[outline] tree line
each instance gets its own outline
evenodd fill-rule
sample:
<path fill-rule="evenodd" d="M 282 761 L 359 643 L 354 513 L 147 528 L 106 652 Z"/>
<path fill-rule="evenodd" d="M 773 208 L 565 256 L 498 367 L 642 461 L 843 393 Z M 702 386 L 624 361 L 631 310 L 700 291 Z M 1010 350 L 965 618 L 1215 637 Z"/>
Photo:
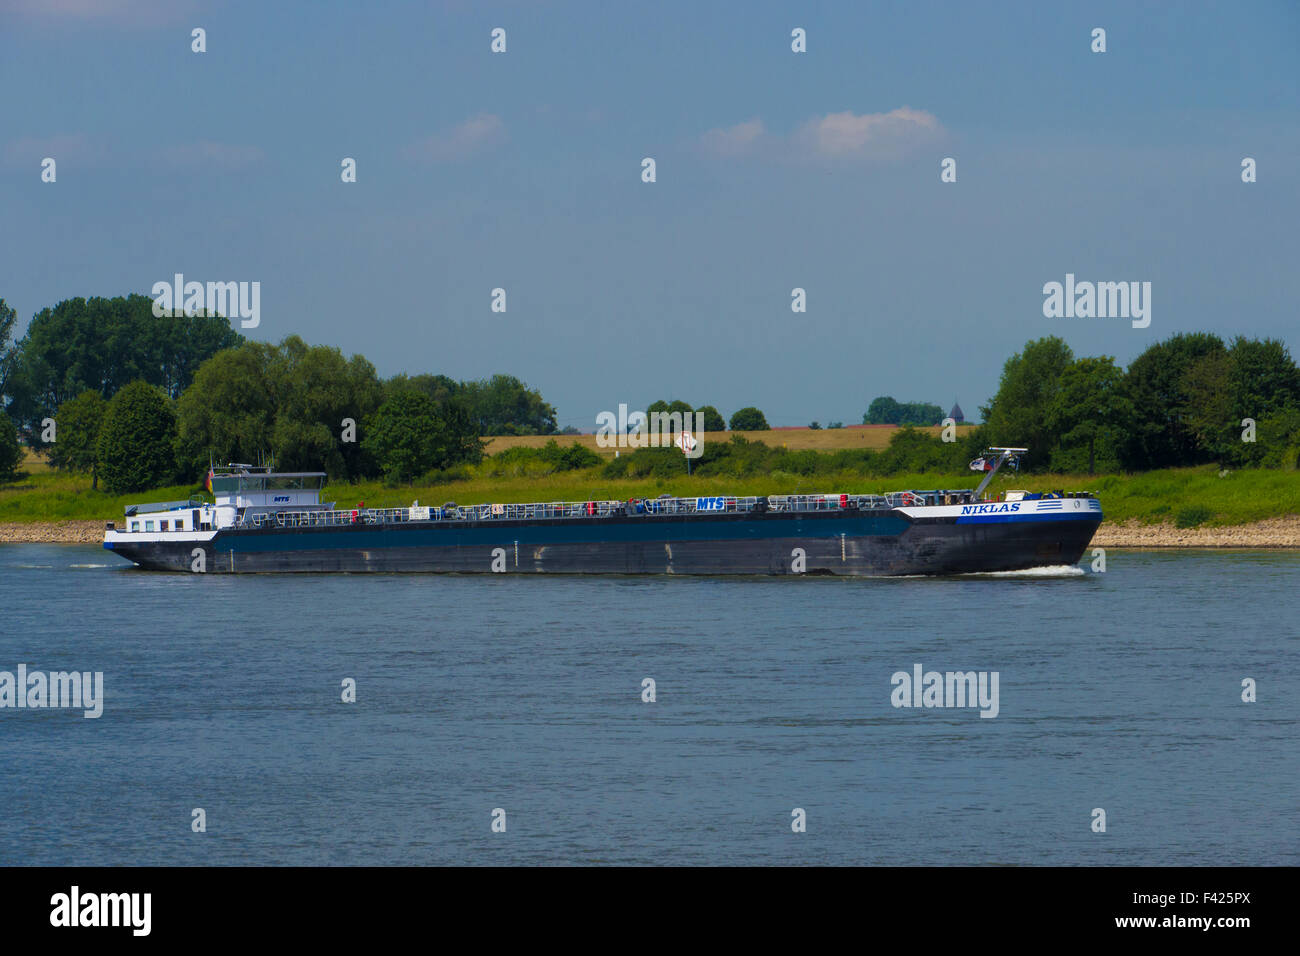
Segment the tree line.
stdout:
<path fill-rule="evenodd" d="M 192 479 L 214 462 L 256 462 L 268 456 L 285 470 L 324 470 L 345 481 L 379 476 L 406 482 L 427 471 L 482 458 L 481 435 L 557 434 L 555 408 L 517 378 L 503 374 L 476 381 L 457 381 L 442 375 L 398 375 L 383 381 L 367 359 L 289 336 L 277 345 L 247 341 L 219 316 L 154 316 L 151 298 L 134 295 L 109 299 L 70 299 L 37 313 L 22 339 L 14 339 L 15 311 L 0 299 L 0 393 L 6 413 L 0 417 L 0 478 L 12 476 L 21 458 L 20 438 L 32 448 L 46 451 L 53 467 L 92 474 L 92 485 L 120 494 Z"/>
<path fill-rule="evenodd" d="M 277 344 L 246 341 L 220 316 L 153 316 L 151 298 L 136 295 L 114 298 L 69 299 L 37 313 L 23 338 L 14 340 L 15 311 L 0 301 L 0 480 L 14 475 L 23 454 L 18 439 L 46 452 L 54 468 L 91 474 L 93 483 L 118 494 L 195 479 L 213 462 L 258 462 L 269 455 L 281 470 L 324 470 L 343 481 L 377 477 L 400 483 L 483 459 L 481 436 L 557 434 L 555 409 L 519 379 L 506 375 L 465 382 L 434 374 L 398 375 L 382 380 L 369 360 L 290 336 Z M 777 452 L 754 442 L 707 443 L 695 471 L 744 474 L 773 469 L 802 474 L 847 468 L 873 474 L 960 469 L 987 444 L 1029 447 L 1025 468 L 1066 472 L 1137 471 L 1211 463 L 1226 467 L 1297 467 L 1300 463 L 1300 371 L 1283 342 L 1237 336 L 1227 343 L 1213 333 L 1180 333 L 1150 346 L 1124 369 L 1109 356 L 1076 356 L 1059 336 L 1032 340 L 1005 362 L 995 396 L 981 410 L 984 423 L 953 441 L 905 428 L 884 452 Z M 714 406 L 660 400 L 647 407 L 653 412 L 703 416 L 704 431 L 763 431 L 770 426 L 755 406 L 737 410 L 727 422 Z M 674 449 L 643 449 L 605 466 L 609 476 L 675 472 L 683 463 Z M 873 400 L 865 418 L 929 425 L 942 419 L 939 405 Z M 586 458 L 568 450 L 547 451 L 566 467 L 585 467 Z"/>
<path fill-rule="evenodd" d="M 925 473 L 959 474 L 990 445 L 1030 448 L 1021 469 L 1071 473 L 1136 472 L 1213 463 L 1222 467 L 1300 467 L 1300 370 L 1281 341 L 1238 336 L 1228 343 L 1212 333 L 1182 333 L 1151 345 L 1124 370 L 1109 356 L 1075 356 L 1064 340 L 1053 336 L 1031 341 L 1004 363 L 996 395 L 981 410 L 985 422 L 962 433 L 934 434 L 904 425 L 883 450 L 791 451 L 741 439 L 706 444 L 692 473 L 741 477 L 777 472 L 807 476 L 852 473 L 881 477 Z M 681 454 L 670 448 L 642 448 L 604 464 L 605 477 L 666 477 L 682 473 Z M 899 418 L 903 404 L 886 397 L 872 402 L 877 417 Z M 912 403 L 919 411 L 914 423 L 929 426 L 942 420 L 941 407 Z"/>
<path fill-rule="evenodd" d="M 714 405 L 693 406 L 682 400 L 657 400 L 649 405 L 646 410 L 647 417 L 656 413 L 669 415 L 680 414 L 684 427 L 691 428 L 695 420 L 694 414 L 702 414 L 703 432 L 722 432 L 729 428 L 734 431 L 763 431 L 771 429 L 762 411 L 752 405 L 742 408 L 733 413 L 729 420 L 725 419 Z"/>
<path fill-rule="evenodd" d="M 1180 333 L 1150 346 L 1123 370 L 1110 356 L 1076 357 L 1062 338 L 1051 336 L 1032 341 L 1005 362 L 996 396 L 981 410 L 984 420 L 976 438 L 988 444 L 1029 447 L 1028 467 L 1065 472 L 1138 471 L 1213 463 L 1226 467 L 1296 467 L 1300 454 L 1300 371 L 1282 341 L 1236 336 L 1229 344 L 1213 333 Z"/>

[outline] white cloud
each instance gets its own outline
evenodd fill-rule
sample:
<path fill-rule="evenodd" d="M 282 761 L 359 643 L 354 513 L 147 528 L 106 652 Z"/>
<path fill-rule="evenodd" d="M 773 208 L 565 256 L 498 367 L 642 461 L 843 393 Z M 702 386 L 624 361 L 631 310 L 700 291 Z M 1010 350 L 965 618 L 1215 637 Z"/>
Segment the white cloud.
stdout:
<path fill-rule="evenodd" d="M 702 147 L 709 153 L 719 156 L 732 156 L 741 155 L 750 151 L 756 146 L 765 134 L 764 125 L 760 119 L 755 119 L 725 128 L 717 128 L 704 133 L 700 138 Z"/>
<path fill-rule="evenodd" d="M 504 123 L 498 116 L 491 114 L 481 114 L 453 127 L 431 135 L 407 147 L 403 154 L 409 159 L 436 162 L 459 161 L 503 143 L 509 138 Z"/>
<path fill-rule="evenodd" d="M 885 113 L 855 114 L 849 111 L 829 114 L 809 120 L 794 133 L 792 141 L 798 149 L 823 157 L 835 159 L 859 157 L 880 158 L 896 155 L 922 144 L 934 141 L 942 132 L 936 116 L 927 112 L 903 107 Z"/>
<path fill-rule="evenodd" d="M 859 114 L 848 111 L 812 117 L 786 136 L 769 133 L 759 118 L 729 127 L 710 130 L 699 137 L 699 144 L 705 152 L 722 157 L 755 155 L 778 160 L 812 160 L 825 161 L 896 158 L 918 148 L 935 143 L 946 135 L 937 118 L 931 113 L 904 106 L 887 112 Z"/>
<path fill-rule="evenodd" d="M 46 137 L 24 137 L 10 142 L 4 148 L 4 166 L 10 169 L 38 169 L 41 161 L 47 157 L 54 158 L 62 170 L 64 164 L 86 168 L 102 164 L 107 152 L 103 144 L 92 139 L 83 133 L 57 135 Z"/>

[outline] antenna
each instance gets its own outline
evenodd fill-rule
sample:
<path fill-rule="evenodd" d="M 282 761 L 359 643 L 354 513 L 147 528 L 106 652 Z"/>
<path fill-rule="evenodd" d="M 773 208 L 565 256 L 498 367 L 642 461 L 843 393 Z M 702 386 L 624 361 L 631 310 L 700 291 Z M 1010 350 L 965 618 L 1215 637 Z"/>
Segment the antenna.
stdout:
<path fill-rule="evenodd" d="M 988 485 L 1001 466 L 1008 461 L 1014 461 L 1017 469 L 1020 457 L 1028 452 L 1028 448 L 990 446 L 988 452 L 997 452 L 998 456 L 993 467 L 986 475 L 974 492 L 974 497 L 978 498 Z"/>

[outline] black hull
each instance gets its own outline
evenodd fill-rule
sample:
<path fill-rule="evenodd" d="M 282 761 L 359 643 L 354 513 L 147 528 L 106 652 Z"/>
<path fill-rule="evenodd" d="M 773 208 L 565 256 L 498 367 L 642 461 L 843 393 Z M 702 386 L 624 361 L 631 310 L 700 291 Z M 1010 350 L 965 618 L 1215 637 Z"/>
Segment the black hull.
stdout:
<path fill-rule="evenodd" d="M 916 519 L 894 511 L 874 514 L 725 515 L 678 518 L 592 518 L 549 522 L 416 523 L 344 527 L 221 531 L 211 541 L 118 541 L 104 546 L 145 569 L 219 574 L 283 572 L 670 574 L 707 575 L 822 575 L 855 576 L 939 575 L 1020 570 L 1078 563 L 1101 520 L 1101 514 L 990 523 L 959 523 L 951 519 Z"/>

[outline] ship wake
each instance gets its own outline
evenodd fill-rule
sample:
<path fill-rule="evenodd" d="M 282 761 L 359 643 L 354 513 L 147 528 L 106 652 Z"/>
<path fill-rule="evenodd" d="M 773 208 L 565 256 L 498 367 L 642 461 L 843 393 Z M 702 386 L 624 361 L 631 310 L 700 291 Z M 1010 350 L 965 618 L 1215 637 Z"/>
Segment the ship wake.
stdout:
<path fill-rule="evenodd" d="M 971 572 L 960 576 L 971 576 L 1004 578 L 1008 577 L 1019 578 L 1067 578 L 1083 576 L 1087 573 L 1083 568 L 1076 565 L 1056 565 L 1017 570 L 982 572 Z"/>

